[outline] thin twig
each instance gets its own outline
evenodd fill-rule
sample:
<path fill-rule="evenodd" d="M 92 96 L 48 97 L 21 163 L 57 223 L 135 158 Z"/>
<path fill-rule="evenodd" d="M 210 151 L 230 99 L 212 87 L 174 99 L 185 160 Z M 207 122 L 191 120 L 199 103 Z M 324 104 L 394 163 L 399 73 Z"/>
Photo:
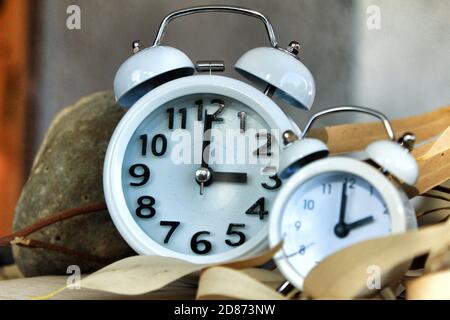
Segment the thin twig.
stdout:
<path fill-rule="evenodd" d="M 96 204 L 90 205 L 83 207 L 74 208 L 59 212 L 48 217 L 37 220 L 37 221 L 29 226 L 22 229 L 9 235 L 0 238 L 0 246 L 6 246 L 10 245 L 10 242 L 16 238 L 25 237 L 35 232 L 53 224 L 59 222 L 81 215 L 93 213 L 106 210 L 107 209 L 106 204 L 104 202 Z"/>
<path fill-rule="evenodd" d="M 26 238 L 17 238 L 13 240 L 12 239 L 11 243 L 18 246 L 22 247 L 31 248 L 37 248 L 44 249 L 75 257 L 82 260 L 95 262 L 101 264 L 107 264 L 113 262 L 109 259 L 106 259 L 92 255 L 83 253 L 57 245 L 42 241 Z"/>
<path fill-rule="evenodd" d="M 114 261 L 100 257 L 87 254 L 61 246 L 43 241 L 26 238 L 31 234 L 53 224 L 78 216 L 107 210 L 106 204 L 104 202 L 96 204 L 90 205 L 83 207 L 74 208 L 59 212 L 48 217 L 40 219 L 31 225 L 9 235 L 0 238 L 0 246 L 6 246 L 15 245 L 28 248 L 39 248 L 48 250 L 75 257 L 79 259 L 94 262 L 101 264 L 107 264 Z"/>

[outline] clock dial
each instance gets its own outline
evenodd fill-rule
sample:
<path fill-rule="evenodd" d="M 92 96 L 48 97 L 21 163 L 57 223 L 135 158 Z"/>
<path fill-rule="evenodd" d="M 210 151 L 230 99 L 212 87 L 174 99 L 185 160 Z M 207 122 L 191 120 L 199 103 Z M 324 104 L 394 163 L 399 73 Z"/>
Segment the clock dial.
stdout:
<path fill-rule="evenodd" d="M 277 139 L 271 135 L 270 128 L 266 121 L 251 108 L 229 97 L 210 94 L 193 94 L 174 100 L 159 107 L 145 118 L 129 140 L 122 166 L 122 187 L 129 213 L 147 236 L 159 245 L 181 254 L 192 256 L 206 256 L 220 254 L 244 245 L 257 235 L 264 231 L 277 190 L 281 187 L 281 180 L 270 172 L 271 158 L 278 149 Z"/>
<path fill-rule="evenodd" d="M 287 259 L 290 265 L 304 278 L 315 265 L 329 255 L 343 248 L 362 241 L 390 234 L 391 230 L 391 218 L 385 202 L 378 191 L 369 182 L 353 174 L 336 172 L 321 174 L 309 180 L 296 190 L 288 201 L 281 219 L 281 233 L 284 239 L 283 252 L 278 259 Z"/>

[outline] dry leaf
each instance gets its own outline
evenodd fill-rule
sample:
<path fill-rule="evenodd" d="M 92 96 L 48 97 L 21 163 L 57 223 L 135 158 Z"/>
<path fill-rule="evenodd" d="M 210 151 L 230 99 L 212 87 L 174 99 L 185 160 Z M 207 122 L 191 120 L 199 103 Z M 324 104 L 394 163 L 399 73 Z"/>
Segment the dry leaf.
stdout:
<path fill-rule="evenodd" d="M 450 179 L 450 127 L 447 126 L 445 132 L 440 135 L 436 140 L 425 144 L 413 150 L 412 154 L 418 162 L 420 175 L 415 187 L 415 190 L 409 190 L 408 195 L 412 197 L 422 194 L 446 182 Z"/>
<path fill-rule="evenodd" d="M 251 277 L 261 282 L 275 290 L 284 282 L 286 281 L 283 275 L 277 269 L 273 271 L 259 268 L 251 268 L 247 269 L 244 269 L 240 271 Z"/>
<path fill-rule="evenodd" d="M 203 266 L 189 263 L 184 261 L 171 258 L 156 256 L 134 256 L 114 263 L 81 280 L 81 286 L 84 288 L 105 291 L 118 294 L 129 295 L 139 295 L 160 289 L 168 284 L 185 276 L 201 270 Z"/>
<path fill-rule="evenodd" d="M 417 158 L 418 161 L 425 160 L 426 160 L 440 153 L 444 152 L 448 149 L 450 148 L 450 127 L 448 127 L 438 138 L 435 142 L 427 152 L 421 156 Z"/>
<path fill-rule="evenodd" d="M 262 283 L 244 271 L 233 270 L 233 269 L 222 267 L 213 267 L 203 272 L 200 278 L 198 291 L 197 294 L 197 299 L 201 300 L 222 299 L 272 300 L 279 300 L 286 299 L 284 296 L 278 293 L 268 286 Z"/>
<path fill-rule="evenodd" d="M 400 267 L 415 257 L 426 253 L 435 247 L 446 243 L 450 244 L 450 223 L 446 223 L 416 231 L 412 231 L 407 233 L 366 241 L 344 249 L 328 257 L 312 270 L 305 280 L 304 289 L 307 296 L 314 298 L 333 298 L 348 299 L 375 294 L 374 290 L 370 290 L 367 285 L 371 275 L 368 271 L 368 267 L 375 266 L 381 271 L 381 282 L 387 285 L 401 278 L 401 273 L 407 270 Z"/>
<path fill-rule="evenodd" d="M 437 208 L 440 210 L 438 210 L 424 214 L 420 215 L 417 220 L 418 221 L 418 225 L 421 227 L 429 225 L 433 225 L 442 222 L 448 218 L 450 214 L 450 207 L 448 208 Z"/>
<path fill-rule="evenodd" d="M 106 267 L 83 279 L 81 282 L 83 288 L 93 289 L 126 295 L 138 295 L 154 291 L 162 288 L 172 282 L 195 272 L 199 271 L 208 266 L 202 265 L 198 265 L 183 261 L 171 258 L 155 256 L 134 256 L 114 263 Z M 263 264 L 270 260 L 283 244 L 281 244 L 265 252 L 258 256 L 230 263 L 223 266 L 231 268 L 240 269 L 249 268 Z"/>
<path fill-rule="evenodd" d="M 419 299 L 428 300 L 450 300 L 450 271 L 445 271 L 441 272 L 435 273 L 407 282 L 407 298 L 410 300 L 415 300 Z"/>
<path fill-rule="evenodd" d="M 283 244 L 281 241 L 278 245 L 270 249 L 257 256 L 253 257 L 224 264 L 220 266 L 236 269 L 244 269 L 256 267 L 263 265 L 271 260 L 274 255 L 280 250 Z"/>
<path fill-rule="evenodd" d="M 326 142 L 332 154 L 352 152 L 363 150 L 368 144 L 374 141 L 382 139 L 386 139 L 386 132 L 380 122 L 370 122 L 366 123 L 359 123 L 339 125 L 317 129 L 312 129 L 310 136 Z M 450 126 L 450 107 L 445 107 L 430 112 L 407 118 L 395 119 L 391 121 L 394 131 L 398 137 L 407 132 L 413 132 L 416 136 L 417 142 L 420 143 L 429 140 L 442 133 L 446 128 Z"/>
<path fill-rule="evenodd" d="M 441 271 L 450 268 L 450 244 L 444 244 L 432 249 L 429 254 L 426 261 L 425 268 L 425 273 L 431 273 Z"/>

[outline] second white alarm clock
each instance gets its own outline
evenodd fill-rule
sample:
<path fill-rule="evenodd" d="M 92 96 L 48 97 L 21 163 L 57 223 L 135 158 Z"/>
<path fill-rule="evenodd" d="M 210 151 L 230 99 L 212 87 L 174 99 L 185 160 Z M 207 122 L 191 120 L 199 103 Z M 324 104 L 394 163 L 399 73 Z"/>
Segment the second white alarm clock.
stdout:
<path fill-rule="evenodd" d="M 306 127 L 303 136 L 300 140 L 291 132 L 286 132 L 284 136 L 287 147 L 282 156 L 282 163 L 280 169 L 280 177 L 288 179 L 279 193 L 275 202 L 270 220 L 270 242 L 273 247 L 283 241 L 282 250 L 275 256 L 275 262 L 290 283 L 301 290 L 306 276 L 319 262 L 336 251 L 365 240 L 403 232 L 417 227 L 414 210 L 407 196 L 401 188 L 399 183 L 414 184 L 418 175 L 418 167 L 415 160 L 409 153 L 407 147 L 412 147 L 413 138 L 411 134 L 404 135 L 398 144 L 394 139 L 394 134 L 387 118 L 377 111 L 361 107 L 344 106 L 325 110 L 315 115 Z M 338 156 L 327 157 L 329 152 L 327 146 L 319 140 L 304 137 L 315 120 L 324 115 L 346 111 L 367 113 L 381 119 L 387 131 L 390 140 L 375 141 L 366 148 L 368 161 L 362 161 L 350 157 Z"/>

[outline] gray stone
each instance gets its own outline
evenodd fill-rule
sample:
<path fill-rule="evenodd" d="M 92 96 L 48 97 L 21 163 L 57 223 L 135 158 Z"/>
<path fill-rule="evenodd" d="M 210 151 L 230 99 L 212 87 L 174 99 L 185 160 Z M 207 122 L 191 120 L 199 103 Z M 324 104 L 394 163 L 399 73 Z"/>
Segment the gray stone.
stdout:
<path fill-rule="evenodd" d="M 17 205 L 13 228 L 16 231 L 29 225 L 37 220 L 61 211 L 104 201 L 102 182 L 102 174 L 104 158 L 108 143 L 115 127 L 125 112 L 116 105 L 112 94 L 108 92 L 101 92 L 82 99 L 73 106 L 65 108 L 54 120 L 35 159 L 30 176 L 23 190 Z M 55 244 L 87 254 L 96 256 L 109 260 L 117 260 L 133 254 L 133 252 L 124 241 L 116 230 L 107 211 L 103 211 L 77 217 L 57 223 L 31 235 L 30 238 Z M 81 260 L 67 255 L 43 249 L 33 249 L 14 246 L 14 257 L 21 271 L 27 276 L 33 276 L 53 274 L 65 274 L 69 265 L 78 265 L 83 273 L 90 272 L 103 266 L 101 263 Z"/>

